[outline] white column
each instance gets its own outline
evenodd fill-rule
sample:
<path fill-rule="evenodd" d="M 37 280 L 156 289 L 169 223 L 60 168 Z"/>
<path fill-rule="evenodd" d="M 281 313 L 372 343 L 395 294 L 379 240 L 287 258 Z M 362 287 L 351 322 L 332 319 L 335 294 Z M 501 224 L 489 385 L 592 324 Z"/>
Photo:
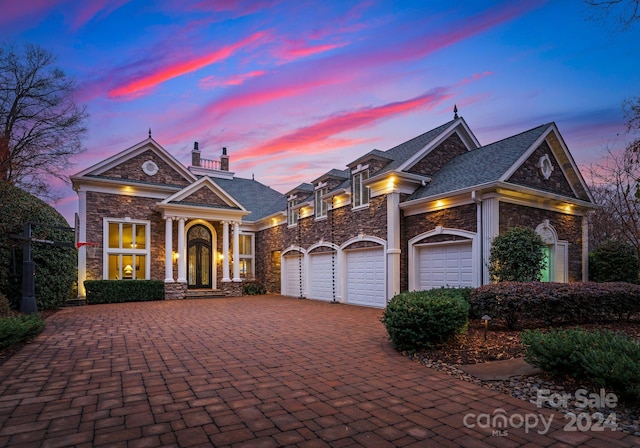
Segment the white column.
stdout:
<path fill-rule="evenodd" d="M 485 285 L 491 283 L 491 279 L 489 273 L 489 268 L 490 252 L 493 240 L 499 233 L 499 202 L 498 198 L 487 198 L 482 200 L 482 229 L 483 233 L 482 238 L 482 257 L 483 281 Z"/>
<path fill-rule="evenodd" d="M 79 201 L 78 218 L 79 216 L 79 229 L 75 229 L 78 233 L 78 242 L 86 242 L 86 191 L 82 190 L 78 191 Z M 78 250 L 78 297 L 82 298 L 86 297 L 86 293 L 84 285 L 84 281 L 86 280 L 86 246 L 82 245 Z"/>
<path fill-rule="evenodd" d="M 233 258 L 234 262 L 233 267 L 233 282 L 241 282 L 240 273 L 239 245 L 239 223 L 235 221 L 234 225 L 233 240 Z"/>
<path fill-rule="evenodd" d="M 172 239 L 173 217 L 165 217 L 165 279 L 165 283 L 174 283 L 173 272 L 173 255 L 172 251 L 173 245 Z"/>
<path fill-rule="evenodd" d="M 185 218 L 179 218 L 178 223 L 178 252 L 179 256 L 178 261 L 178 282 L 183 283 L 187 283 L 186 274 L 186 264 L 187 260 L 185 248 Z"/>
<path fill-rule="evenodd" d="M 395 192 L 387 194 L 387 287 L 387 300 L 389 300 L 400 292 L 400 259 L 401 251 L 400 228 L 400 210 L 399 206 L 400 200 L 400 194 Z"/>
<path fill-rule="evenodd" d="M 223 243 L 222 247 L 223 255 L 223 263 L 222 282 L 231 282 L 229 270 L 229 222 L 225 221 L 221 224 L 223 224 Z"/>

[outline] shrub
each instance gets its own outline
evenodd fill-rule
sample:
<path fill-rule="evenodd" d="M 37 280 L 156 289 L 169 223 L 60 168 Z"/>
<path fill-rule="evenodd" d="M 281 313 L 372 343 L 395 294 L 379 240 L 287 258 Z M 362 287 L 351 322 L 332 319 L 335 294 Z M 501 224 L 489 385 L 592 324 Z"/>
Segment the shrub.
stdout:
<path fill-rule="evenodd" d="M 425 291 L 405 292 L 393 297 L 387 306 L 381 319 L 386 328 L 394 347 L 398 350 L 414 350 L 429 348 L 465 331 L 468 323 L 469 304 L 465 298 L 469 291 L 464 289 L 459 290 L 442 288 Z"/>
<path fill-rule="evenodd" d="M 267 293 L 266 289 L 264 285 L 258 282 L 248 282 L 243 284 L 243 290 L 245 295 L 262 295 Z"/>
<path fill-rule="evenodd" d="M 29 340 L 41 333 L 45 325 L 44 320 L 38 313 L 27 315 L 21 315 L 14 317 L 10 317 L 0 318 L 0 350 L 17 343 L 24 342 Z"/>
<path fill-rule="evenodd" d="M 23 234 L 23 223 L 30 221 L 69 229 L 67 221 L 54 208 L 32 195 L 12 185 L 0 182 L 0 290 L 7 295 L 13 309 L 19 309 L 22 296 L 22 240 L 12 239 L 11 235 Z M 55 246 L 41 243 L 32 243 L 32 258 L 35 264 L 35 294 L 39 310 L 58 308 L 66 302 L 77 276 L 77 251 L 72 247 Z M 62 241 L 72 244 L 75 238 L 72 231 L 39 226 L 34 226 L 33 235 L 40 239 Z"/>
<path fill-rule="evenodd" d="M 568 375 L 579 380 L 588 380 L 597 387 L 610 389 L 622 397 L 640 401 L 640 343 L 633 338 L 622 333 L 616 333 L 609 331 L 598 331 L 590 332 L 580 329 L 565 329 L 543 333 L 538 330 L 526 330 L 521 335 L 526 361 L 556 376 Z"/>
<path fill-rule="evenodd" d="M 4 294 L 0 293 L 0 318 L 9 316 L 11 311 L 9 300 L 7 298 Z"/>
<path fill-rule="evenodd" d="M 543 249 L 545 245 L 541 238 L 534 230 L 524 227 L 513 227 L 493 238 L 491 247 L 489 273 L 495 282 L 511 281 L 528 282 L 541 280 L 541 271 L 546 265 Z"/>
<path fill-rule="evenodd" d="M 598 283 L 592 282 L 580 283 L 504 282 L 479 287 L 470 292 L 471 315 L 480 316 L 487 314 L 494 319 L 503 319 L 509 328 L 543 325 L 599 322 L 627 318 L 640 312 L 640 285 L 619 282 L 611 283 Z"/>
<path fill-rule="evenodd" d="M 612 240 L 608 240 L 597 246 L 589 255 L 589 280 L 597 282 L 638 282 L 638 256 L 635 248 L 631 245 L 620 241 Z"/>
<path fill-rule="evenodd" d="M 86 304 L 115 303 L 143 301 L 164 300 L 164 282 L 160 280 L 86 280 L 84 283 L 86 291 Z"/>

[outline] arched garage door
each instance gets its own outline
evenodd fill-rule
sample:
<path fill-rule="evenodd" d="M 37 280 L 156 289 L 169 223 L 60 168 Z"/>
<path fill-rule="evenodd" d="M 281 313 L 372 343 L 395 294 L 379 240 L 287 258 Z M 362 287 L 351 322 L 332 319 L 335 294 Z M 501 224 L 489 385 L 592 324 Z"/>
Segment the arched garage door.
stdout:
<path fill-rule="evenodd" d="M 309 298 L 313 299 L 328 300 L 333 300 L 335 261 L 331 252 L 320 252 L 318 253 L 313 253 L 309 255 L 310 276 L 310 285 Z"/>
<path fill-rule="evenodd" d="M 386 297 L 385 264 L 384 251 L 382 247 L 358 249 L 344 251 L 346 254 L 346 280 L 347 302 L 353 304 L 377 307 L 386 307 Z"/>
<path fill-rule="evenodd" d="M 304 287 L 304 262 L 303 255 L 296 252 L 290 252 L 289 254 L 284 256 L 283 264 L 284 266 L 284 287 L 282 293 L 287 296 L 300 297 L 303 295 Z"/>
<path fill-rule="evenodd" d="M 418 247 L 417 267 L 418 283 L 418 290 L 424 290 L 442 287 L 473 287 L 473 267 L 472 246 L 471 241 L 458 241 L 435 244 L 430 244 Z"/>

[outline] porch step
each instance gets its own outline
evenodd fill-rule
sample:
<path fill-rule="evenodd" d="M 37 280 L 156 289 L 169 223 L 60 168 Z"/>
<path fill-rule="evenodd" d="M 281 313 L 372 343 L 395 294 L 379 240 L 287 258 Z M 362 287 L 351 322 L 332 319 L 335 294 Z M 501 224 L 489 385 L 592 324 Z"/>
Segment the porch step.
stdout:
<path fill-rule="evenodd" d="M 66 300 L 65 305 L 63 306 L 67 307 L 80 306 L 84 306 L 86 303 L 86 299 L 82 298 L 83 299 L 78 298 L 80 299 L 70 299 Z"/>
<path fill-rule="evenodd" d="M 186 299 L 209 299 L 227 297 L 221 290 L 214 290 L 208 289 L 204 290 L 193 289 L 187 290 Z"/>

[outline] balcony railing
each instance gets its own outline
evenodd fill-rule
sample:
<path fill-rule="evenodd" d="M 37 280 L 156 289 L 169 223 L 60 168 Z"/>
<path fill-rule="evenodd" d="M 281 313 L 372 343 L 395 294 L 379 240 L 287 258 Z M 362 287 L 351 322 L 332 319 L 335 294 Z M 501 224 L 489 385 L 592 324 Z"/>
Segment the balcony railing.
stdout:
<path fill-rule="evenodd" d="M 213 170 L 221 170 L 220 160 L 214 160 L 201 158 L 200 161 L 200 166 L 203 168 Z"/>

